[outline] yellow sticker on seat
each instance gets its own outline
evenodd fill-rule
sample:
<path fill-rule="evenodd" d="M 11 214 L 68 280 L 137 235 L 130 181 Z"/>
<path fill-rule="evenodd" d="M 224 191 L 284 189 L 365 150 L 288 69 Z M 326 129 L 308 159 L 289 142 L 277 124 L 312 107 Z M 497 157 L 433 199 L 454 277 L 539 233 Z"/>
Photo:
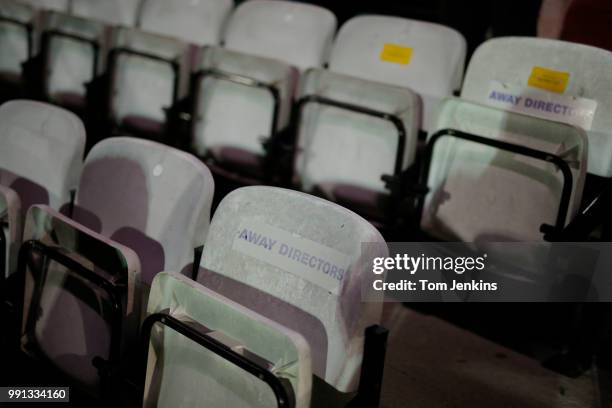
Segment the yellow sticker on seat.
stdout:
<path fill-rule="evenodd" d="M 568 85 L 570 77 L 570 73 L 558 71 L 537 66 L 532 68 L 532 71 L 528 81 L 529 86 L 546 90 L 557 93 L 564 93 Z"/>
<path fill-rule="evenodd" d="M 413 52 L 413 48 L 392 44 L 385 44 L 381 53 L 380 58 L 383 61 L 404 65 L 408 65 L 411 60 Z"/>

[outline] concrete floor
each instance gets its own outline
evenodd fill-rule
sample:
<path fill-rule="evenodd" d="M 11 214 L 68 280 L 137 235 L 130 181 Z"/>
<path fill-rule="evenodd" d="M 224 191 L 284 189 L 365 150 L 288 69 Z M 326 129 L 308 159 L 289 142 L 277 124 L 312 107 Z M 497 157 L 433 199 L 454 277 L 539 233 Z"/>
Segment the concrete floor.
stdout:
<path fill-rule="evenodd" d="M 596 374 L 588 373 L 577 379 L 569 379 L 542 367 L 539 362 L 489 341 L 440 319 L 421 314 L 401 306 L 388 304 L 385 313 L 385 325 L 390 331 L 381 406 L 385 408 L 456 408 L 516 408 L 612 408 L 612 406 L 602 407 L 602 398 L 596 385 Z"/>

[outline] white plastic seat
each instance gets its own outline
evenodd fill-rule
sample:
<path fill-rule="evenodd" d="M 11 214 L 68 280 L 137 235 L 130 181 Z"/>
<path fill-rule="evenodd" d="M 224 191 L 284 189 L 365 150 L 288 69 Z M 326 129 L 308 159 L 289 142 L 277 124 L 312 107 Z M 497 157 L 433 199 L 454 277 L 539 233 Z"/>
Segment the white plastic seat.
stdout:
<path fill-rule="evenodd" d="M 365 328 L 380 323 L 382 304 L 361 302 L 362 285 L 371 286 L 374 276 L 371 272 L 372 256 L 387 256 L 387 247 L 377 230 L 365 220 L 353 213 L 332 203 L 307 194 L 273 187 L 247 187 L 236 190 L 225 197 L 217 209 L 211 224 L 197 280 L 209 289 L 283 325 L 303 335 L 310 345 L 313 373 L 340 392 L 355 392 L 359 379 Z M 376 243 L 374 250 L 362 252 L 361 243 Z"/>
<path fill-rule="evenodd" d="M 260 160 L 264 153 L 262 142 L 272 136 L 273 130 L 279 131 L 288 125 L 297 72 L 289 66 L 274 60 L 234 52 L 215 47 L 205 49 L 199 68 L 199 72 L 213 71 L 228 75 L 237 76 L 236 82 L 212 76 L 201 78 L 197 84 L 192 149 L 200 156 L 212 155 L 217 161 L 242 166 L 248 166 L 254 161 Z M 246 86 L 249 81 L 260 83 L 275 89 L 278 94 L 279 108 L 275 126 L 274 106 L 275 102 L 272 92 L 263 86 Z"/>
<path fill-rule="evenodd" d="M 0 81 L 16 85 L 19 84 L 22 78 L 22 63 L 26 62 L 33 52 L 34 42 L 33 25 L 36 13 L 33 8 L 21 3 L 13 1 L 3 0 L 0 3 Z"/>
<path fill-rule="evenodd" d="M 81 109 L 86 105 L 87 84 L 91 82 L 103 69 L 105 64 L 104 57 L 107 44 L 108 28 L 102 23 L 55 12 L 47 13 L 43 31 L 57 31 L 68 36 L 54 35 L 48 38 L 48 43 L 42 45 L 46 50 L 46 60 L 42 62 L 46 66 L 45 75 L 45 94 L 54 103 L 72 108 Z M 78 38 L 69 38 L 74 35 Z"/>
<path fill-rule="evenodd" d="M 77 379 L 80 384 L 93 393 L 99 392 L 100 381 L 97 368 L 91 362 L 96 357 L 117 364 L 129 349 L 125 340 L 128 334 L 135 336 L 140 316 L 140 283 L 139 278 L 140 262 L 134 251 L 88 229 L 47 206 L 31 206 L 25 224 L 23 253 L 27 249 L 27 260 L 24 266 L 25 284 L 22 330 L 22 348 L 35 357 L 43 356 L 62 372 Z M 91 281 L 83 271 L 106 281 L 106 288 L 123 286 L 126 295 L 122 298 L 115 289 L 112 293 Z M 111 328 L 120 323 L 124 333 L 112 333 Z M 77 270 L 61 259 L 67 258 L 82 269 Z"/>
<path fill-rule="evenodd" d="M 228 49 L 253 55 L 276 59 L 295 66 L 302 71 L 314 67 L 322 67 L 327 61 L 337 24 L 336 16 L 328 10 L 317 6 L 296 2 L 277 0 L 249 0 L 238 6 L 231 17 L 224 35 L 224 46 Z"/>
<path fill-rule="evenodd" d="M 159 135 L 163 132 L 166 121 L 166 108 L 170 108 L 177 100 L 185 96 L 189 80 L 190 68 L 189 64 L 190 48 L 188 44 L 165 37 L 142 32 L 134 29 L 120 28 L 115 31 L 116 36 L 111 53 L 115 53 L 113 60 L 109 62 L 112 80 L 110 85 L 112 98 L 110 105 L 113 122 L 121 127 L 135 130 L 146 134 Z M 130 51 L 142 54 L 129 54 Z"/>
<path fill-rule="evenodd" d="M 331 71 L 373 81 L 409 88 L 421 96 L 423 107 L 422 129 L 427 130 L 435 115 L 437 105 L 442 99 L 453 95 L 461 86 L 466 55 L 466 41 L 458 32 L 450 28 L 436 24 L 395 17 L 367 15 L 352 18 L 340 28 L 330 56 L 329 67 Z"/>
<path fill-rule="evenodd" d="M 305 192 L 318 190 L 334 202 L 360 202 L 365 207 L 377 209 L 378 199 L 390 193 L 381 179 L 382 175 L 396 175 L 413 165 L 418 137 L 420 113 L 418 95 L 406 88 L 396 87 L 321 70 L 310 70 L 306 75 L 302 84 L 301 97 L 313 96 L 327 100 L 352 105 L 366 111 L 354 111 L 344 107 L 316 103 L 317 99 L 303 105 L 298 129 L 297 150 L 294 165 L 298 183 Z M 384 115 L 394 115 L 397 121 L 390 120 Z M 403 136 L 403 148 L 399 143 Z"/>
<path fill-rule="evenodd" d="M 5 208 L 9 224 L 5 232 L 10 249 L 8 253 L 8 274 L 15 271 L 17 259 L 16 255 L 21 237 L 21 227 L 24 216 L 30 206 L 36 204 L 46 204 L 58 210 L 63 204 L 70 202 L 72 192 L 76 188 L 81 170 L 86 136 L 83 124 L 75 115 L 60 108 L 39 102 L 27 101 L 11 101 L 0 106 L 0 184 Z"/>
<path fill-rule="evenodd" d="M 140 0 L 72 0 L 72 12 L 75 16 L 98 21 L 113 25 L 127 26 L 128 27 L 136 26 Z"/>
<path fill-rule="evenodd" d="M 63 12 L 70 12 L 70 0 L 19 0 L 22 2 L 30 5 L 38 9 L 47 10 L 53 10 Z"/>
<path fill-rule="evenodd" d="M 605 177 L 612 177 L 612 72 L 606 68 L 612 64 L 612 53 L 598 48 L 554 40 L 534 38 L 516 38 L 491 39 L 479 47 L 472 58 L 466 76 L 461 97 L 475 102 L 504 108 L 490 99 L 494 87 L 506 89 L 508 93 L 553 102 L 557 102 L 575 107 L 585 107 L 585 103 L 595 104 L 597 108 L 585 110 L 580 122 L 572 123 L 587 130 L 589 145 L 588 171 L 593 174 Z M 547 119 L 565 121 L 564 115 L 548 114 Z M 531 114 L 534 110 L 522 110 L 523 113 Z M 548 112 L 535 112 L 544 116 Z M 507 109 L 514 110 L 512 106 L 507 105 Z"/>
<path fill-rule="evenodd" d="M 308 408 L 312 376 L 310 364 L 310 351 L 306 340 L 298 334 L 222 296 L 181 275 L 170 273 L 160 273 L 154 280 L 149 300 L 148 315 L 160 313 L 190 325 L 197 324 L 200 333 L 220 342 L 291 385 L 297 408 Z M 271 387 L 262 380 L 217 355 L 170 327 L 157 322 L 153 327 L 149 349 L 145 390 L 144 407 L 181 407 L 204 406 L 250 407 L 275 407 L 277 402 Z"/>
<path fill-rule="evenodd" d="M 227 19 L 233 8 L 233 0 L 202 0 L 198 1 L 188 0 L 182 0 L 169 2 L 165 0 L 144 0 L 140 17 L 140 28 L 146 31 L 176 38 L 195 45 L 218 45 L 221 40 L 222 30 Z"/>
<path fill-rule="evenodd" d="M 421 228 L 435 237 L 444 240 L 480 243 L 514 241 L 529 242 L 542 241 L 541 224 L 556 226 L 564 182 L 562 172 L 556 164 L 446 135 L 436 143 L 429 169 L 427 185 L 430 189 L 425 201 Z M 506 142 L 559 156 L 568 164 L 571 171 L 572 185 L 566 216 L 561 221 L 562 227 L 571 220 L 579 208 L 586 173 L 587 157 L 587 140 L 584 132 L 572 126 L 497 109 L 457 99 L 448 99 L 441 106 L 438 118 L 432 129 L 432 135 L 439 131 L 451 129 L 494 140 Z"/>
<path fill-rule="evenodd" d="M 83 283 L 65 281 L 65 276 L 68 272 L 78 277 L 83 273 L 56 262 L 60 271 L 54 280 L 40 283 L 40 276 L 34 274 L 31 280 L 39 282 L 43 294 L 31 298 L 39 300 L 45 312 L 54 316 L 36 322 L 38 342 L 43 352 L 53 363 L 94 392 L 100 392 L 100 379 L 91 361 L 98 355 L 107 361 L 111 356 L 108 347 L 118 337 L 123 351 L 135 346 L 138 326 L 145 310 L 150 285 L 155 275 L 167 268 L 182 271 L 194 261 L 194 249 L 202 246 L 208 229 L 214 182 L 206 166 L 191 155 L 151 141 L 124 137 L 106 139 L 93 147 L 86 159 L 70 219 L 45 209 L 41 217 L 48 217 L 60 224 L 63 232 L 52 234 L 51 238 L 58 236 L 61 241 L 52 243 L 63 252 L 76 253 L 76 259 L 95 275 L 109 280 L 113 285 L 122 285 L 121 301 L 123 315 L 119 334 L 116 325 L 109 323 L 108 308 L 115 305 L 103 289 L 87 280 Z M 106 251 L 118 252 L 118 261 L 109 266 Z M 70 327 L 60 323 L 62 312 L 70 315 Z M 46 228 L 49 222 L 41 223 L 36 217 L 35 221 Z M 115 354 L 113 364 L 122 357 Z"/>

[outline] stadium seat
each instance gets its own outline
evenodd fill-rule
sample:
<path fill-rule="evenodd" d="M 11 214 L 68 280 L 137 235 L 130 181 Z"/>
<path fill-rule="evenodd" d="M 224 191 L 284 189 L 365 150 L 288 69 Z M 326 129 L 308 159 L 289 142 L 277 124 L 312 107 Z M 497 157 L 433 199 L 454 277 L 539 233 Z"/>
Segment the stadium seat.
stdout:
<path fill-rule="evenodd" d="M 24 314 L 24 321 L 36 321 L 36 333 L 46 333 L 38 337 L 38 343 L 49 341 L 48 348 L 42 347 L 43 355 L 91 392 L 99 391 L 106 378 L 102 373 L 114 370 L 124 355 L 111 354 L 103 341 L 114 339 L 124 350 L 133 350 L 136 332 L 146 305 L 149 288 L 155 274 L 165 269 L 182 270 L 193 261 L 198 248 L 203 244 L 208 228 L 214 184 L 209 171 L 200 161 L 185 153 L 154 142 L 132 138 L 119 137 L 107 139 L 97 144 L 87 156 L 80 181 L 74 207 L 62 212 L 70 214 L 72 219 L 44 208 L 37 210 L 40 215 L 32 214 L 33 219 L 50 218 L 57 221 L 67 231 L 49 235 L 56 240 L 67 236 L 66 246 L 61 242 L 52 242 L 59 252 L 76 252 L 77 266 L 69 261 L 57 263 L 80 283 L 60 278 L 45 281 L 45 264 L 22 264 L 27 277 L 26 287 L 38 287 L 38 293 L 25 298 L 27 302 L 39 302 L 47 319 L 37 319 Z M 35 234 L 20 256 L 25 260 L 36 256 L 36 247 L 49 244 Z M 111 324 L 107 312 L 115 308 L 123 316 L 119 325 Z M 66 312 L 70 315 L 70 327 L 57 323 Z M 116 255 L 106 260 L 108 253 L 122 255 L 115 261 Z M 88 307 L 74 301 L 75 297 L 85 302 Z M 113 299 L 102 295 L 113 291 Z M 92 298 L 98 306 L 91 307 Z M 60 340 L 70 338 L 70 342 Z"/>
<path fill-rule="evenodd" d="M 304 336 L 310 345 L 313 374 L 342 394 L 357 391 L 363 354 L 366 327 L 380 323 L 382 303 L 368 303 L 361 300 L 361 285 L 370 285 L 374 276 L 370 271 L 371 257 L 386 256 L 387 248 L 382 237 L 372 225 L 357 215 L 332 203 L 307 194 L 273 187 L 252 186 L 233 191 L 220 203 L 212 220 L 197 280 L 209 289 L 242 305 Z M 315 389 L 312 406 L 337 406 L 318 399 L 321 395 Z M 373 249 L 362 252 L 361 243 L 375 243 Z"/>
<path fill-rule="evenodd" d="M 449 99 L 442 104 L 428 141 L 425 163 L 427 169 L 422 176 L 429 190 L 424 203 L 421 226 L 429 235 L 442 240 L 480 243 L 514 241 L 531 242 L 543 240 L 542 225 L 548 225 L 558 232 L 566 226 L 579 209 L 585 180 L 587 160 L 587 140 L 584 131 L 569 125 L 528 116 L 459 99 Z"/>
<path fill-rule="evenodd" d="M 63 106 L 80 114 L 85 112 L 88 107 L 88 86 L 95 78 L 103 72 L 107 46 L 108 28 L 103 24 L 98 22 L 80 18 L 61 13 L 51 12 L 44 17 L 40 59 L 38 68 L 41 82 L 42 93 L 45 99 L 55 104 Z"/>
<path fill-rule="evenodd" d="M 466 54 L 466 42 L 462 35 L 451 28 L 435 24 L 402 18 L 372 15 L 353 17 L 340 28 L 329 59 L 329 69 L 334 72 L 411 89 L 421 96 L 423 118 L 420 123 L 421 129 L 427 130 L 435 115 L 437 105 L 443 98 L 451 96 L 461 88 Z"/>
<path fill-rule="evenodd" d="M 486 42 L 476 51 L 470 63 L 461 97 L 474 102 L 567 123 L 583 128 L 588 134 L 588 173 L 612 178 L 612 73 L 604 67 L 612 65 L 612 52 L 588 46 L 547 39 L 514 37 L 494 39 Z M 516 106 L 512 107 L 514 99 L 501 100 L 505 95 L 525 96 Z M 556 106 L 572 107 L 556 113 L 549 111 Z M 543 101 L 539 103 L 529 103 L 537 100 Z"/>
<path fill-rule="evenodd" d="M 326 62 L 337 21 L 333 14 L 326 9 L 301 3 L 273 0 L 250 0 L 240 5 L 232 15 L 223 36 L 226 50 L 215 48 L 206 49 L 192 82 L 192 95 L 194 99 L 192 115 L 193 123 L 192 145 L 196 145 L 198 155 L 208 154 L 209 162 L 216 172 L 230 178 L 234 175 L 241 184 L 255 183 L 269 177 L 261 174 L 274 173 L 266 170 L 268 158 L 275 157 L 274 151 L 281 134 L 288 126 L 299 70 L 322 66 Z"/>
<path fill-rule="evenodd" d="M 317 194 L 354 210 L 378 224 L 393 223 L 397 214 L 392 207 L 401 197 L 402 193 L 396 183 L 383 181 L 383 175 L 399 182 L 405 178 L 404 174 L 414 163 L 419 131 L 420 113 L 419 96 L 407 88 L 397 87 L 322 70 L 309 70 L 304 78 L 299 107 L 300 117 L 297 127 L 297 145 L 294 160 L 294 183 L 304 191 Z"/>
<path fill-rule="evenodd" d="M 25 85 L 22 73 L 22 64 L 29 59 L 34 51 L 35 42 L 34 23 L 36 15 L 35 10 L 29 6 L 14 1 L 2 0 L 0 4 L 0 100 L 7 100 L 23 94 Z"/>
<path fill-rule="evenodd" d="M 83 125 L 79 119 L 65 110 L 39 102 L 20 100 L 5 103 L 0 108 L 0 176 L 1 199 L 0 211 L 7 251 L 7 267 L 0 277 L 5 279 L 15 271 L 17 264 L 17 253 L 22 233 L 21 226 L 26 213 L 30 206 L 37 204 L 45 204 L 57 210 L 63 205 L 70 202 L 77 185 L 81 170 L 86 136 Z M 4 269 L 5 265 L 0 264 L 0 268 Z"/>
<path fill-rule="evenodd" d="M 109 55 L 108 71 L 109 75 L 108 89 L 111 126 L 111 134 L 127 133 L 137 136 L 162 141 L 167 129 L 166 113 L 173 105 L 186 96 L 190 72 L 190 61 L 191 49 L 188 44 L 166 37 L 126 28 L 120 28 L 115 31 L 115 39 Z"/>
<path fill-rule="evenodd" d="M 302 3 L 276 0 L 249 0 L 237 7 L 230 19 L 224 37 L 224 46 L 229 49 L 247 54 L 281 60 L 298 68 L 302 71 L 312 67 L 321 67 L 327 62 L 337 24 L 336 18 L 329 10 L 316 6 Z"/>
<path fill-rule="evenodd" d="M 150 337 L 146 376 L 144 407 L 190 407 L 195 406 L 226 407 L 309 407 L 312 378 L 309 345 L 302 336 L 220 295 L 181 275 L 164 272 L 156 276 L 151 289 L 148 308 L 149 316 L 143 326 L 143 334 Z"/>
<path fill-rule="evenodd" d="M 188 43 L 198 45 L 219 45 L 221 41 L 222 30 L 233 7 L 233 0 L 201 0 L 195 2 L 191 0 L 182 0 L 169 2 L 165 0 L 144 0 L 141 11 L 139 28 L 145 31 L 176 38 Z"/>
<path fill-rule="evenodd" d="M 112 25 L 116 25 L 130 27 L 136 26 L 140 3 L 140 0 L 72 0 L 72 13 L 76 16 L 101 22 Z"/>

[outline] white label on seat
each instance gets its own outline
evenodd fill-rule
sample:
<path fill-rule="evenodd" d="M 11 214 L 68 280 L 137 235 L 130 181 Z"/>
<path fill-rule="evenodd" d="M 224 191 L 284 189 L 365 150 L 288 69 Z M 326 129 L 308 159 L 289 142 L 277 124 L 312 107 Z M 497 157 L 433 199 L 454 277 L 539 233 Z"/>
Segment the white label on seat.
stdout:
<path fill-rule="evenodd" d="M 255 221 L 248 221 L 242 223 L 233 242 L 233 250 L 240 252 L 288 272 L 308 281 L 330 292 L 335 295 L 339 294 L 350 264 L 350 257 L 334 249 L 275 227 Z"/>
<path fill-rule="evenodd" d="M 505 84 L 499 81 L 491 81 L 487 97 L 488 105 L 510 111 L 577 126 L 585 130 L 590 130 L 597 107 L 597 101 L 589 99 L 558 94 L 515 86 Z"/>

